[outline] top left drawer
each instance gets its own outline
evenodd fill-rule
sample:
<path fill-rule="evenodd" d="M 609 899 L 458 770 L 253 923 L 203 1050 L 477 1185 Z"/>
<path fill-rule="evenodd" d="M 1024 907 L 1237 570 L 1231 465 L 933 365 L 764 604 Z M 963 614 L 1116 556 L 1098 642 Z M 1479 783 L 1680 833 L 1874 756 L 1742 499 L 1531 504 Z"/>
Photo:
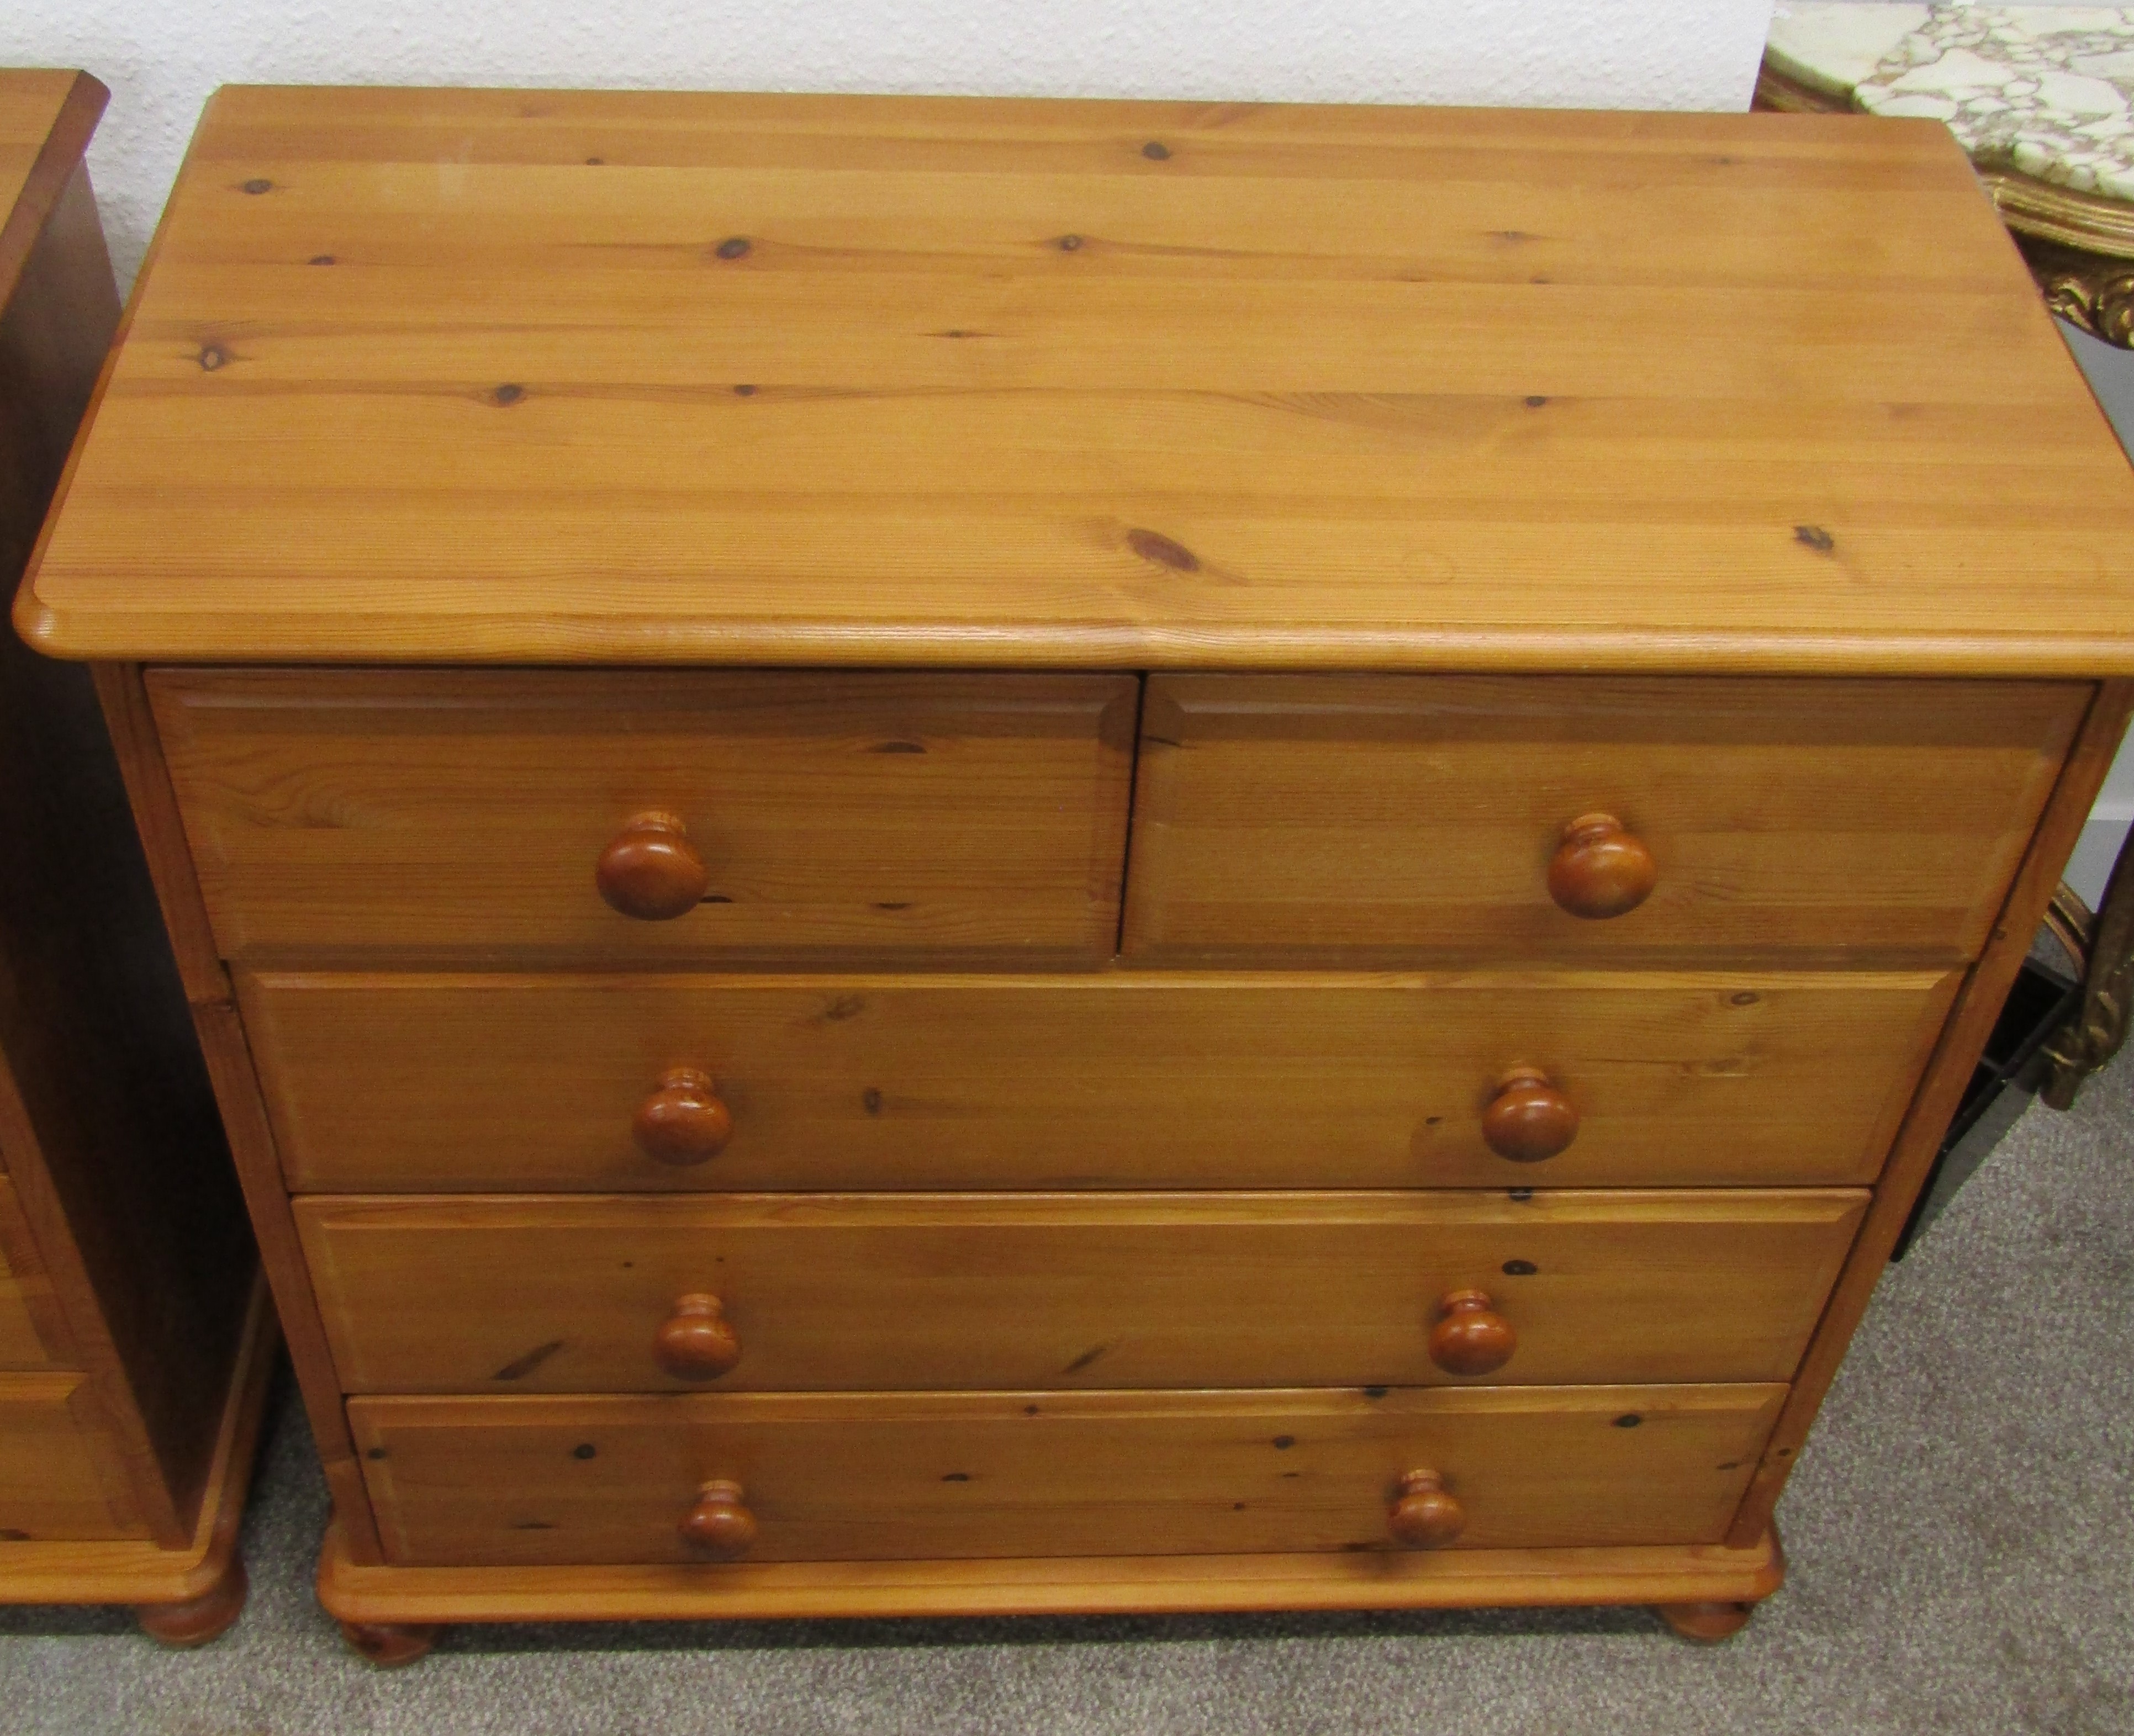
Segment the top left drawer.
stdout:
<path fill-rule="evenodd" d="M 451 959 L 476 962 L 841 960 L 1094 964 L 1114 951 L 1138 683 L 1127 675 L 834 673 L 807 672 L 271 670 L 151 670 L 147 683 L 220 952 L 232 960 Z"/>

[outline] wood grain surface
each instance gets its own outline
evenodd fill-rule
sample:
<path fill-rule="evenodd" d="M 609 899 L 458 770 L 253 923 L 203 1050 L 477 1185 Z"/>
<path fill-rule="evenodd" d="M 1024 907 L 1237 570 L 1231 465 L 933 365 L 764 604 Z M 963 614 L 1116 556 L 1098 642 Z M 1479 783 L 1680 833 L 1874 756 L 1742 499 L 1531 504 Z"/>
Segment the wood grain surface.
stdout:
<path fill-rule="evenodd" d="M 331 1615 L 356 1622 L 488 1623 L 515 1621 L 1053 1615 L 1653 1603 L 1695 1599 L 1754 1600 L 1771 1595 L 1783 1583 L 1785 1563 L 1774 1532 L 1741 1550 L 1720 1546 L 1192 1555 L 1060 1556 L 898 1561 L 408 1568 L 356 1562 L 338 1526 L 330 1526 L 316 1579 L 320 1599 Z"/>
<path fill-rule="evenodd" d="M 0 1262 L 0 1370 L 40 1369 L 51 1366 L 52 1360 L 39 1338 L 25 1302 L 21 1281 Z"/>
<path fill-rule="evenodd" d="M 1960 150 L 1936 124 L 1841 116 L 1680 115 L 512 91 L 226 89 L 214 99 L 182 173 L 129 336 L 18 621 L 40 646 L 66 655 L 178 659 L 1870 670 L 2092 675 L 2134 668 L 2134 593 L 2112 581 L 2134 544 L 2134 480 Z"/>
<path fill-rule="evenodd" d="M 1729 1537 L 1737 1546 L 1751 1543 L 1763 1534 L 1895 1244 L 1932 1170 L 1949 1125 L 2057 888 L 2062 871 L 2099 794 L 2134 714 L 2134 681 L 2104 682 L 2083 722 L 1992 931 L 1992 945 L 1966 979 L 1876 1187 L 1874 1201 L 1819 1324 Z"/>
<path fill-rule="evenodd" d="M 50 1324 L 55 1310 L 50 1280 L 36 1261 L 35 1245 L 21 1216 L 12 1184 L 0 1175 L 0 1370 L 45 1369 L 67 1358 L 55 1357 L 38 1329 L 40 1315 Z"/>
<path fill-rule="evenodd" d="M 286 1175 L 298 1192 L 960 1189 L 1099 1187 L 1464 1187 L 1857 1184 L 1871 1180 L 1944 1013 L 1955 972 L 1523 972 L 1403 976 L 1262 973 L 823 976 L 572 974 L 239 972 L 238 988 Z M 1510 1067 L 1538 1065 L 1570 1097 L 1581 1120 L 1571 1147 L 1542 1164 L 1507 1162 L 1483 1142 L 1483 1112 Z M 712 1079 L 732 1128 L 717 1155 L 683 1167 L 657 1160 L 632 1137 L 635 1113 L 678 1066 Z"/>
<path fill-rule="evenodd" d="M 651 1391 L 683 1386 L 654 1360 L 654 1339 L 681 1295 L 715 1294 L 743 1349 L 727 1386 L 850 1391 L 950 1387 L 1421 1385 L 1446 1381 L 1427 1347 L 1443 1295 L 1485 1289 L 1518 1333 L 1518 1353 L 1492 1379 L 1501 1382 L 1782 1380 L 1789 1377 L 1866 1203 L 1864 1192 L 1734 1190 L 1625 1192 L 915 1195 L 429 1198 L 307 1196 L 295 1210 L 342 1384 L 355 1391 Z"/>
<path fill-rule="evenodd" d="M 1712 1543 L 1724 1527 L 1784 1389 L 1738 1386 L 1362 1392 L 751 1395 L 551 1399 L 357 1398 L 349 1405 L 392 1562 L 449 1564 L 659 1563 L 693 1560 L 675 1529 L 707 1478 L 739 1482 L 760 1527 L 753 1560 L 1391 1550 L 1386 1511 L 1400 1477 L 1422 1464 L 1437 1469 L 1468 1511 L 1462 1549 Z"/>
<path fill-rule="evenodd" d="M 101 1540 L 144 1536 L 148 1527 L 130 1515 L 131 1499 L 108 1440 L 109 1428 L 83 1374 L 55 1372 L 0 1374 L 0 1570 L 5 1566 L 7 1541 Z"/>
<path fill-rule="evenodd" d="M 279 672 L 154 670 L 147 682 L 218 942 L 233 959 L 344 955 L 595 962 L 822 955 L 1076 962 L 1110 957 L 1115 945 L 1138 683 L 1120 676 L 808 674 L 777 673 Z M 596 864 L 618 833 L 648 809 L 682 819 L 711 876 L 704 901 L 678 920 L 639 921 L 611 907 L 596 886 Z"/>
<path fill-rule="evenodd" d="M 80 172 L 86 147 L 109 98 L 105 86 L 85 73 L 73 70 L 0 69 L 0 305 L 12 297 L 45 226 Z"/>
<path fill-rule="evenodd" d="M 239 1559 L 239 1531 L 252 1477 L 260 1428 L 273 1377 L 279 1367 L 279 1334 L 263 1281 L 255 1284 L 244 1332 L 213 1443 L 210 1462 L 191 1536 L 181 1547 L 164 1547 L 143 1536 L 6 1539 L 0 1602 L 30 1603 L 105 1603 L 160 1606 L 186 1603 L 229 1585 L 229 1570 Z"/>
<path fill-rule="evenodd" d="M 91 671 L 174 950 L 215 1102 L 225 1128 L 242 1200 L 257 1238 L 260 1266 L 272 1290 L 306 1408 L 311 1436 L 335 1502 L 341 1546 L 354 1562 L 375 1563 L 380 1553 L 325 1336 L 290 1210 L 257 1077 L 228 977 L 217 954 L 139 668 L 99 663 Z"/>
<path fill-rule="evenodd" d="M 0 1245 L 33 1251 L 37 1285 L 25 1299 L 46 1348 L 88 1378 L 70 1404 L 105 1491 L 125 1512 L 125 1531 L 181 1554 L 191 1542 L 242 1333 L 252 1268 L 249 1237 L 211 1097 L 89 672 L 38 657 L 12 634 L 0 634 L 0 1137 L 11 1186 Z M 102 85 L 81 74 L 0 74 L 0 186 L 14 195 L 0 234 L 0 579 L 22 572 L 104 364 L 119 311 L 116 288 L 83 152 L 106 97 Z"/>
<path fill-rule="evenodd" d="M 210 110 L 17 620 L 43 649 L 157 663 L 642 664 L 638 671 L 180 668 L 104 675 L 342 1517 L 324 1577 L 360 1618 L 711 1612 L 727 1584 L 768 1612 L 1301 1603 L 1456 1600 L 1441 1560 L 1500 1558 L 1505 1595 L 1729 1602 L 1771 1589 L 1768 1516 L 2045 885 L 2127 710 L 2106 678 L 2134 666 L 2134 482 L 1965 164 L 1938 127 L 1847 119 L 523 93 L 229 90 Z M 645 1097 L 686 1068 L 732 1122 L 723 1150 L 676 1168 L 633 1144 Z M 1534 1165 L 1487 1153 L 1481 1112 L 1525 1068 L 1574 1140 Z M 1388 1507 L 1404 1478 L 1460 1509 L 1451 1550 L 1391 1553 Z M 1462 1389 L 1430 1356 L 1457 1292 L 1488 1342 Z M 752 1537 L 748 1563 L 707 1565 L 677 1532 L 712 1482 L 722 1538 Z M 1190 1575 L 1146 1565 L 1180 1550 L 1263 1567 Z M 1663 1544 L 1642 1577 L 1581 1560 Z M 1978 963 L 1905 1119 L 1961 968 Z M 1608 841 L 1552 876 L 1567 826 Z M 1024 1583 L 1076 1554 L 1072 1586 Z"/>
<path fill-rule="evenodd" d="M 1382 963 L 1432 956 L 1609 961 L 1744 954 L 1774 960 L 1877 956 L 1956 962 L 1977 954 L 2093 691 L 2087 684 L 1159 674 L 1145 700 L 1123 951 L 1132 962 L 1331 960 Z M 1657 888 L 1629 913 L 1597 920 L 1569 914 L 1551 898 L 1548 867 L 1568 822 L 1601 809 L 1616 817 L 1651 850 Z"/>

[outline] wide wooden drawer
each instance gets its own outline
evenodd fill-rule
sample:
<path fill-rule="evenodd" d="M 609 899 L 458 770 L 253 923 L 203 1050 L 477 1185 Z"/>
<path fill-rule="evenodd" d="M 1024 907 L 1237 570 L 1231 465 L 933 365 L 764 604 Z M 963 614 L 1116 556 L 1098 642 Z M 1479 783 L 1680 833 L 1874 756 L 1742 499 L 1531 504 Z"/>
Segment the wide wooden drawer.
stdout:
<path fill-rule="evenodd" d="M 1483 1186 L 1866 1183 L 1875 1177 L 1958 980 L 1955 973 L 1737 973 L 1411 976 L 769 976 L 240 974 L 239 989 L 287 1178 L 297 1191 Z M 1568 1147 L 1543 1161 L 1502 1156 L 1504 1078 L 1522 1065 L 1536 1068 L 1573 1115 Z M 693 1099 L 678 1150 L 639 1121 L 672 1107 L 676 1070 L 697 1072 L 727 1116 Z"/>
<path fill-rule="evenodd" d="M 1404 1477 L 1433 1471 L 1464 1521 L 1451 1547 L 1494 1548 L 1713 1543 L 1721 1538 L 1786 1391 L 1775 1385 L 1460 1391 L 798 1395 L 699 1395 L 674 1398 L 355 1398 L 347 1407 L 389 1561 L 408 1565 L 678 1563 L 707 1559 L 678 1529 L 708 1482 L 731 1481 L 756 1527 L 750 1561 L 1394 1550 L 1390 1512 Z"/>
<path fill-rule="evenodd" d="M 99 1439 L 85 1375 L 68 1372 L 0 1374 L 0 1574 L 5 1574 L 7 1541 L 94 1541 L 145 1536 L 146 1528 L 114 1512 L 97 1469 L 108 1456 Z"/>
<path fill-rule="evenodd" d="M 1111 954 L 1115 945 L 1137 682 L 1112 675 L 595 672 L 259 671 L 152 670 L 147 685 L 220 947 L 231 958 L 358 955 L 542 960 L 933 956 L 1066 962 Z M 640 918 L 610 908 L 595 880 L 604 856 L 635 837 L 640 892 L 685 895 L 683 914 Z M 663 813 L 682 827 L 664 841 L 632 822 Z M 700 899 L 678 858 L 684 849 L 702 862 Z"/>
<path fill-rule="evenodd" d="M 1629 1193 L 706 1196 L 451 1198 L 304 1198 L 295 1212 L 344 1389 L 352 1391 L 634 1391 L 703 1385 L 766 1390 L 1431 1384 L 1460 1372 L 1437 1333 L 1449 1314 L 1494 1316 L 1509 1357 L 1483 1371 L 1493 1382 L 1782 1380 L 1789 1377 L 1852 1240 L 1867 1195 L 1856 1190 Z M 676 1375 L 658 1347 L 669 1333 L 693 1333 L 681 1297 L 709 1295 L 739 1348 L 730 1372 Z M 1478 1309 L 1449 1304 L 1462 1290 L 1486 1299 Z"/>
<path fill-rule="evenodd" d="M 1166 675 L 1150 678 L 1144 708 L 1124 949 L 1130 961 L 1390 962 L 1438 957 L 1599 961 L 1721 952 L 1770 958 L 1875 955 L 1955 962 L 1979 952 L 2092 691 L 2075 683 L 1876 680 Z M 1644 901 L 1615 915 L 1580 915 L 1635 892 L 1639 843 L 1653 874 Z M 1573 821 L 1612 816 L 1628 838 L 1596 827 L 1566 840 Z"/>

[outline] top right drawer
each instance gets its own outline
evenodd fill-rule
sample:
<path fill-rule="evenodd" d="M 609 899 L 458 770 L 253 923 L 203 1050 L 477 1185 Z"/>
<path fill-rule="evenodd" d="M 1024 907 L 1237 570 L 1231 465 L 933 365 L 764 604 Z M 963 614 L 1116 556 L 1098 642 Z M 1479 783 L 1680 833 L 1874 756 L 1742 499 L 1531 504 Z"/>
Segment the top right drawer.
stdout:
<path fill-rule="evenodd" d="M 2073 682 L 1688 678 L 1190 675 L 1150 678 L 1143 711 L 1123 948 L 1129 962 L 1392 963 L 1427 958 L 1622 962 L 1697 956 L 1964 962 L 1978 954 L 2094 689 Z"/>

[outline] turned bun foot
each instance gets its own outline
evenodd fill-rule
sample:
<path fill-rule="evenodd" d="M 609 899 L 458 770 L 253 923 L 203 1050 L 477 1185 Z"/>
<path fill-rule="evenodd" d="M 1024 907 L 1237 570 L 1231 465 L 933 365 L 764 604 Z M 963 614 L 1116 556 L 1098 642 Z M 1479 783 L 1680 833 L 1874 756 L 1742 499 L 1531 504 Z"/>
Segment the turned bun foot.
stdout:
<path fill-rule="evenodd" d="M 220 1577 L 205 1592 L 181 1603 L 137 1605 L 137 1620 L 143 1631 L 167 1647 L 186 1648 L 202 1646 L 217 1638 L 235 1622 L 248 1599 L 249 1581 L 242 1558 L 233 1555 Z"/>
<path fill-rule="evenodd" d="M 1755 1609 L 1753 1603 L 1734 1602 L 1703 1602 L 1653 1606 L 1657 1614 L 1679 1637 L 1696 1644 L 1716 1644 L 1731 1637 L 1745 1625 Z"/>
<path fill-rule="evenodd" d="M 366 1623 L 342 1621 L 339 1623 L 343 1637 L 350 1647 L 371 1663 L 383 1668 L 400 1667 L 418 1661 L 431 1651 L 440 1629 L 435 1625 Z"/>

